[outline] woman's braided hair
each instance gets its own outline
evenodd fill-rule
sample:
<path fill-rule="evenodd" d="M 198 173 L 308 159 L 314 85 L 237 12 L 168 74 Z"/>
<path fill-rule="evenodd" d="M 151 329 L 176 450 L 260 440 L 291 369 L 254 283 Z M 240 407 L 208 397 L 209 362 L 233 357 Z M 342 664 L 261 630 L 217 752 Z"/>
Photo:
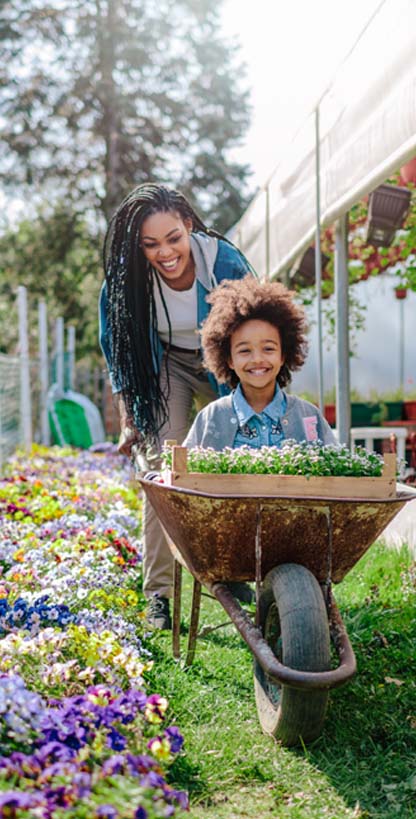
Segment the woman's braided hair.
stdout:
<path fill-rule="evenodd" d="M 154 352 L 157 348 L 157 320 L 154 293 L 154 283 L 157 278 L 140 245 L 141 228 L 145 219 L 156 212 L 177 212 L 183 220 L 191 219 L 193 231 L 200 231 L 218 238 L 225 238 L 215 231 L 207 228 L 183 194 L 177 191 L 158 184 L 149 183 L 138 186 L 123 200 L 110 221 L 104 243 L 104 267 L 107 289 L 109 337 L 112 367 L 117 374 L 128 413 L 133 419 L 138 429 L 151 440 L 155 440 L 160 429 L 168 418 L 167 399 L 160 386 L 160 365 Z"/>

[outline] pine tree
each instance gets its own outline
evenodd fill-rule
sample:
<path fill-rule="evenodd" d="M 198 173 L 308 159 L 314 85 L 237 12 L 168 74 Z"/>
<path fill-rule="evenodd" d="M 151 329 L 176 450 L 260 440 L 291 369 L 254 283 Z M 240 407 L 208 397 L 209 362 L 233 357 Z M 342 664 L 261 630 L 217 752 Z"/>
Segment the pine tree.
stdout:
<path fill-rule="evenodd" d="M 0 73 L 0 172 L 3 183 L 30 194 L 48 191 L 48 196 L 65 193 L 80 205 L 100 209 L 107 219 L 124 195 L 135 185 L 150 179 L 179 187 L 188 195 L 207 221 L 224 232 L 237 218 L 246 203 L 244 193 L 248 167 L 229 161 L 229 151 L 240 142 L 248 123 L 247 93 L 242 89 L 243 71 L 236 65 L 237 49 L 222 39 L 219 24 L 219 0 L 107 0 L 11 0 L 2 6 L 0 33 L 3 57 Z"/>

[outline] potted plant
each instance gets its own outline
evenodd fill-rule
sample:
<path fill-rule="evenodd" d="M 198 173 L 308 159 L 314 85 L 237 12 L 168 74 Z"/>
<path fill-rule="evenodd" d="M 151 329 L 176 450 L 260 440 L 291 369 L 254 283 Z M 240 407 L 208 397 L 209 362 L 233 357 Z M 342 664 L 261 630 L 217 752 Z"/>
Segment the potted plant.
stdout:
<path fill-rule="evenodd" d="M 366 241 L 374 246 L 388 247 L 393 240 L 397 229 L 402 227 L 410 206 L 411 192 L 408 188 L 387 184 L 381 184 L 369 195 L 368 221 Z"/>
<path fill-rule="evenodd" d="M 329 403 L 324 405 L 324 416 L 327 421 L 331 427 L 335 427 L 336 423 L 336 407 L 335 403 Z"/>
<path fill-rule="evenodd" d="M 396 299 L 401 300 L 405 299 L 407 296 L 407 288 L 406 288 L 402 286 L 396 286 L 394 291 Z"/>
<path fill-rule="evenodd" d="M 302 286 L 309 286 L 314 284 L 316 279 L 315 264 L 315 246 L 310 246 L 306 251 L 300 261 L 295 267 L 295 271 L 293 274 L 292 278 L 293 282 Z M 330 258 L 324 253 L 321 253 L 321 268 L 323 272 Z"/>
<path fill-rule="evenodd" d="M 405 399 L 403 403 L 403 412 L 404 420 L 416 421 L 416 399 Z"/>

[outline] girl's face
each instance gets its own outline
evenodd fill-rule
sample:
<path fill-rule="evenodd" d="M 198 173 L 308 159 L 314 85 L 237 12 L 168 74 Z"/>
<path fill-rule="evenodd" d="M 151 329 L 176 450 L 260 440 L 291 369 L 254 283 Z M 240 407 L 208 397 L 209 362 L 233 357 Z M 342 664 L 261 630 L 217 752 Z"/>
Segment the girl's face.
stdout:
<path fill-rule="evenodd" d="M 284 362 L 284 358 L 279 330 L 273 325 L 266 321 L 255 319 L 244 322 L 232 335 L 230 342 L 230 356 L 228 364 L 235 372 L 247 397 L 254 390 L 258 389 L 262 391 L 269 389 L 274 391 L 277 377 Z"/>
<path fill-rule="evenodd" d="M 173 286 L 180 284 L 182 278 L 187 278 L 191 269 L 193 273 L 193 261 L 191 256 L 190 237 L 192 226 L 192 219 L 183 220 L 179 213 L 170 211 L 152 214 L 143 221 L 140 238 L 143 251 L 145 256 L 151 264 L 167 282 Z"/>

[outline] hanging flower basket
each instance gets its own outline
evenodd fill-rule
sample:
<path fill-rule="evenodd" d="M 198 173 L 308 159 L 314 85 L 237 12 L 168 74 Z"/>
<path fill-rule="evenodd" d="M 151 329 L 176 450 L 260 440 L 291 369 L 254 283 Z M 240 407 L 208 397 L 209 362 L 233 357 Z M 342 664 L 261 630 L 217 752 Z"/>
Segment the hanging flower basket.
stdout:
<path fill-rule="evenodd" d="M 371 193 L 369 197 L 368 220 L 366 242 L 375 246 L 381 246 L 386 247 L 390 245 L 396 232 L 403 224 L 410 206 L 411 191 L 404 187 L 382 184 Z"/>
<path fill-rule="evenodd" d="M 312 245 L 306 251 L 297 267 L 295 266 L 294 272 L 292 278 L 293 283 L 303 286 L 310 286 L 314 284 L 316 279 L 315 270 L 315 249 Z M 321 252 L 321 268 L 322 273 L 329 261 L 329 257 L 325 254 Z"/>
<path fill-rule="evenodd" d="M 404 287 L 396 287 L 395 290 L 395 295 L 396 299 L 401 300 L 405 299 L 407 296 L 407 289 Z"/>

